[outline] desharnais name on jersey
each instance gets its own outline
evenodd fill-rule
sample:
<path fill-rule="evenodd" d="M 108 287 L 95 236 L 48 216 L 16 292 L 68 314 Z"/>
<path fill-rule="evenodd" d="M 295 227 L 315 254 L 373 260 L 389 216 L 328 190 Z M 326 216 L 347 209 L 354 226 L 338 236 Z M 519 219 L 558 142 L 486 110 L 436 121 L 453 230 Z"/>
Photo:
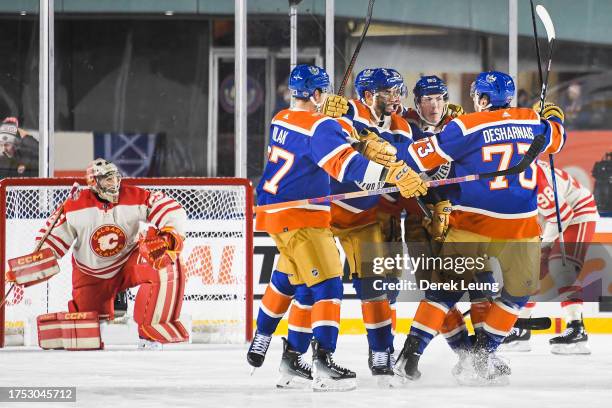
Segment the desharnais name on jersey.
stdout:
<path fill-rule="evenodd" d="M 545 154 L 554 154 L 561 150 L 566 136 L 562 124 L 554 118 L 542 121 L 536 112 L 527 108 L 507 108 L 463 115 L 449 122 L 443 131 L 435 136 L 424 138 L 398 150 L 398 159 L 421 171 L 429 170 L 447 162 L 454 162 L 454 170 L 457 177 L 508 169 L 518 163 L 529 148 L 536 135 L 545 135 Z M 518 175 L 500 176 L 492 179 L 461 183 L 453 205 L 453 213 L 451 217 L 451 226 L 493 238 L 505 239 L 537 237 L 540 232 L 537 220 L 537 175 L 534 163 L 526 171 Z"/>
<path fill-rule="evenodd" d="M 141 222 L 154 225 L 158 229 L 170 227 L 183 237 L 187 217 L 184 209 L 173 199 L 160 192 L 152 192 L 135 186 L 121 185 L 119 195 L 119 201 L 115 204 L 100 200 L 90 188 L 80 191 L 76 199 L 67 201 L 64 205 L 64 211 L 42 246 L 53 250 L 58 258 L 63 257 L 73 244 L 73 261 L 82 272 L 103 279 L 109 279 L 116 275 L 125 263 L 136 246 Z M 36 241 L 40 241 L 50 224 L 50 219 L 39 232 Z"/>
<path fill-rule="evenodd" d="M 351 147 L 338 121 L 323 115 L 302 110 L 288 109 L 276 114 L 271 123 L 268 159 L 262 178 L 257 188 L 257 204 L 262 205 L 330 195 L 330 177 L 341 182 L 351 182 L 376 183 L 380 181 L 384 167 L 368 160 Z M 304 227 L 330 227 L 331 216 L 329 204 L 308 204 L 302 206 L 259 213 L 256 222 L 256 228 L 271 233 L 276 233 Z"/>

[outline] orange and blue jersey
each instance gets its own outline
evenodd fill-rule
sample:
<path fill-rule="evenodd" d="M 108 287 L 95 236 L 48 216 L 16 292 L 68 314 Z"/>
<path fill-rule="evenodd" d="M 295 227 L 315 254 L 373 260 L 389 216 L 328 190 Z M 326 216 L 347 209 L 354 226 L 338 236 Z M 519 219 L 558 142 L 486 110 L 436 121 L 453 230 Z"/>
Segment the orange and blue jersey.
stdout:
<path fill-rule="evenodd" d="M 358 133 L 365 129 L 375 132 L 390 143 L 411 141 L 410 128 L 407 123 L 401 116 L 394 114 L 384 117 L 379 121 L 369 107 L 359 100 L 350 100 L 348 113 L 339 119 L 347 138 L 351 136 L 353 126 Z M 389 212 L 401 212 L 400 198 L 389 195 L 382 196 L 370 196 L 332 202 L 332 225 L 341 228 L 346 228 L 361 225 L 366 225 L 376 222 L 378 209 Z M 332 179 L 331 190 L 333 194 L 345 193 L 367 189 L 375 189 L 384 187 L 384 182 L 374 183 L 367 183 L 339 182 Z M 379 202 L 386 204 L 379 208 Z"/>
<path fill-rule="evenodd" d="M 566 136 L 561 122 L 555 119 L 541 120 L 537 112 L 527 108 L 509 108 L 463 115 L 451 121 L 439 135 L 424 138 L 398 150 L 398 158 L 417 170 L 424 171 L 435 168 L 447 162 L 453 162 L 456 177 L 507 169 L 516 165 L 529 148 L 535 136 L 542 134 L 546 140 L 544 153 L 553 154 L 561 150 Z M 537 174 L 533 163 L 524 173 L 504 176 L 459 184 L 459 192 L 453 202 L 452 226 L 489 237 L 503 239 L 515 239 L 537 237 L 540 232 L 537 220 Z"/>
<path fill-rule="evenodd" d="M 321 114 L 300 110 L 287 109 L 276 114 L 271 123 L 268 151 L 268 161 L 257 189 L 257 204 L 262 205 L 325 196 L 330 194 L 330 178 L 343 182 L 355 182 L 374 183 L 380 180 L 384 167 L 368 160 L 353 149 L 347 141 L 340 125 L 337 121 Z M 308 204 L 302 206 L 259 213 L 256 222 L 257 229 L 275 233 L 308 227 L 329 228 L 331 218 L 329 204 Z"/>

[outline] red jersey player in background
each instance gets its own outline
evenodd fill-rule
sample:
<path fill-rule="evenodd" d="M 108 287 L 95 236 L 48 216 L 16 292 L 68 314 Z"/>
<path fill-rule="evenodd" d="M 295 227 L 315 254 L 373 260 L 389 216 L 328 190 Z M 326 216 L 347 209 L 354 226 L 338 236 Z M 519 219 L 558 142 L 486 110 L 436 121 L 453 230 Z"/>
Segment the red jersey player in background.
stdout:
<path fill-rule="evenodd" d="M 542 161 L 537 161 L 538 207 L 543 232 L 542 239 L 541 286 L 552 287 L 549 296 L 562 300 L 561 305 L 564 311 L 567 327 L 560 336 L 550 339 L 551 351 L 555 354 L 591 354 L 587 346 L 588 337 L 583 324 L 583 304 L 581 283 L 577 279 L 582 269 L 589 244 L 592 240 L 599 216 L 594 198 L 590 191 L 569 174 L 561 169 L 555 169 L 557 183 L 560 213 L 566 251 L 566 265 L 563 267 L 561 254 L 552 183 L 552 174 L 550 166 Z M 530 351 L 529 339 L 531 334 L 529 330 L 514 328 L 510 335 L 504 340 L 504 350 Z M 521 311 L 521 317 L 527 318 L 531 316 L 535 302 L 529 302 Z"/>
<path fill-rule="evenodd" d="M 184 274 L 178 261 L 184 238 L 183 233 L 186 216 L 184 209 L 174 200 L 159 192 L 151 192 L 135 186 L 121 185 L 121 174 L 115 165 L 103 159 L 96 159 L 88 166 L 86 177 L 89 188 L 79 192 L 76 198 L 65 203 L 59 219 L 41 247 L 50 248 L 59 259 L 73 246 L 72 263 L 72 298 L 67 305 L 70 312 L 97 312 L 100 319 L 113 319 L 115 295 L 120 291 L 140 285 L 135 301 L 134 318 L 137 324 L 141 347 L 159 348 L 159 344 L 188 341 L 188 333 L 179 320 L 184 288 Z M 141 222 L 151 225 L 145 236 L 138 236 Z M 36 239 L 40 240 L 50 224 L 49 220 Z"/>

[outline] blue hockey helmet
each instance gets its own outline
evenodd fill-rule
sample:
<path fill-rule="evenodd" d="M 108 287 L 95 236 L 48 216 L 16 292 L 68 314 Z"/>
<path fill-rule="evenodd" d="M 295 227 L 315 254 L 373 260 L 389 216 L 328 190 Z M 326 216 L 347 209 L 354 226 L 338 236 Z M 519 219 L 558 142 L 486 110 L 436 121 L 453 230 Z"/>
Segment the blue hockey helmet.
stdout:
<path fill-rule="evenodd" d="M 372 76 L 376 69 L 366 68 L 358 73 L 356 77 L 354 82 L 355 90 L 359 99 L 363 99 L 365 95 L 364 94 L 365 91 L 372 88 Z"/>
<path fill-rule="evenodd" d="M 360 90 L 362 94 L 367 90 L 373 93 L 384 90 L 395 89 L 399 90 L 400 96 L 404 96 L 406 93 L 406 88 L 402 77 L 400 73 L 394 69 L 388 68 L 377 68 L 369 75 L 364 77 L 363 81 L 360 82 Z"/>
<path fill-rule="evenodd" d="M 298 98 L 306 99 L 312 96 L 317 89 L 325 93 L 332 93 L 332 86 L 327 72 L 322 68 L 314 65 L 300 64 L 293 69 L 289 77 L 288 87 L 291 92 L 291 96 Z"/>
<path fill-rule="evenodd" d="M 473 99 L 478 100 L 485 95 L 489 98 L 489 106 L 497 108 L 509 106 L 515 94 L 515 85 L 512 77 L 505 73 L 497 71 L 487 71 L 479 74 L 471 86 L 470 95 Z"/>
<path fill-rule="evenodd" d="M 434 75 L 428 76 L 422 76 L 416 83 L 413 89 L 413 91 L 415 98 L 415 104 L 420 97 L 428 95 L 435 95 L 439 94 L 443 95 L 445 101 L 448 100 L 448 88 L 445 82 L 439 77 Z"/>

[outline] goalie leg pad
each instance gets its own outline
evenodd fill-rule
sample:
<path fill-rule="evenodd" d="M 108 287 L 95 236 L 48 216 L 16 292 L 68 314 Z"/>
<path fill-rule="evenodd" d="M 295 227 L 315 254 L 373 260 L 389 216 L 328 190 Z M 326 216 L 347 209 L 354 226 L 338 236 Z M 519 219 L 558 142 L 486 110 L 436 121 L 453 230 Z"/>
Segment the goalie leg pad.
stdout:
<path fill-rule="evenodd" d="M 185 277 L 179 262 L 175 262 L 157 270 L 146 264 L 134 265 L 132 272 L 135 276 L 135 281 L 132 286 L 140 285 L 136 297 L 134 312 L 134 319 L 138 325 L 139 337 L 163 343 L 183 342 L 189 340 L 189 334 L 179 319 L 181 309 L 184 290 Z"/>
<path fill-rule="evenodd" d="M 40 348 L 47 349 L 64 349 L 72 351 L 85 350 L 96 350 L 103 349 L 104 345 L 101 339 L 98 312 L 80 312 L 72 313 L 60 312 L 41 315 L 37 317 L 38 340 Z"/>

